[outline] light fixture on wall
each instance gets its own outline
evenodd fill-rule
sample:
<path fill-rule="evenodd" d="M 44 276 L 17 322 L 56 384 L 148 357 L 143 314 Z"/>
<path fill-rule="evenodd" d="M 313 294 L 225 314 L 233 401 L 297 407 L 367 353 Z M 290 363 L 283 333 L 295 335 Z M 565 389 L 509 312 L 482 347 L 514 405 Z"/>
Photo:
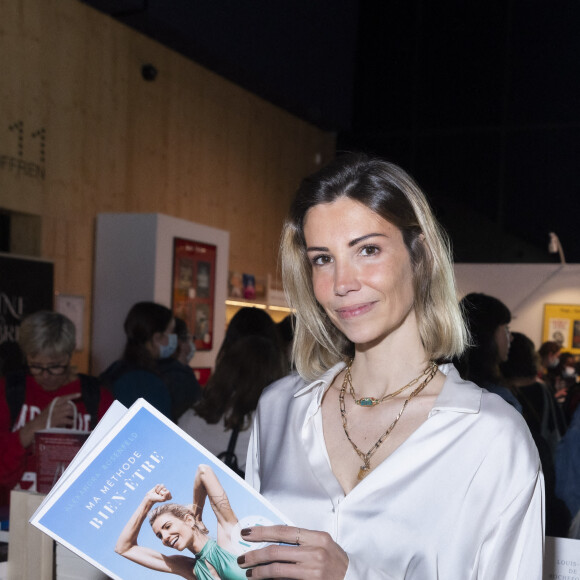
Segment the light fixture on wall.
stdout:
<path fill-rule="evenodd" d="M 562 246 L 558 237 L 554 232 L 549 232 L 550 239 L 548 248 L 550 253 L 559 253 L 561 263 L 564 264 L 566 263 Z"/>

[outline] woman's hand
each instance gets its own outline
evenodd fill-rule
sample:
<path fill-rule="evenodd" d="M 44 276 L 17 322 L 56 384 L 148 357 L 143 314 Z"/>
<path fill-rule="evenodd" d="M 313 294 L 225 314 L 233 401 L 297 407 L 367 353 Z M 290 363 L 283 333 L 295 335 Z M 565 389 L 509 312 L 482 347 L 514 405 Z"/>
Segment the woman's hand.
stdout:
<path fill-rule="evenodd" d="M 47 405 L 36 417 L 24 425 L 19 431 L 19 436 L 21 444 L 25 448 L 32 444 L 36 432 L 47 428 L 49 414 L 51 418 L 51 427 L 77 427 L 73 425 L 74 417 L 73 401 L 81 397 L 81 392 L 56 397 L 53 406 L 51 416 L 50 411 L 51 404 Z"/>
<path fill-rule="evenodd" d="M 342 548 L 331 539 L 330 535 L 325 532 L 307 530 L 290 526 L 260 526 L 241 530 L 241 534 L 244 540 L 252 542 L 271 542 L 287 544 L 295 544 L 295 546 L 282 546 L 274 544 L 260 549 L 248 552 L 238 558 L 238 564 L 244 569 L 253 568 L 247 571 L 247 576 L 253 578 L 283 578 L 301 580 L 306 579 L 343 580 L 347 570 L 349 561 L 347 555 Z"/>
<path fill-rule="evenodd" d="M 153 503 L 163 502 L 171 500 L 172 496 L 169 490 L 162 484 L 158 484 L 146 493 L 145 498 Z"/>
<path fill-rule="evenodd" d="M 74 407 L 74 400 L 79 398 L 82 395 L 79 393 L 74 393 L 57 397 L 53 400 L 52 407 L 52 413 L 50 413 L 50 404 L 45 408 L 40 415 L 41 419 L 40 420 L 44 427 L 42 428 L 46 428 L 50 416 L 50 423 L 51 427 L 60 428 L 74 428 L 77 426 L 73 425 L 75 412 Z"/>

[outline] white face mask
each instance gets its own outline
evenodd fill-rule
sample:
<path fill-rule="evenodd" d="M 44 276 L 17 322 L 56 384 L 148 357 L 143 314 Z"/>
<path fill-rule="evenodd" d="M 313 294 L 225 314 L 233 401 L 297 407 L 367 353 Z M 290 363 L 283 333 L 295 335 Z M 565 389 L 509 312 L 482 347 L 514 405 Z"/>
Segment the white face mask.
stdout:
<path fill-rule="evenodd" d="M 575 368 L 570 366 L 565 366 L 562 372 L 562 374 L 563 376 L 570 377 L 575 375 Z"/>
<path fill-rule="evenodd" d="M 189 363 L 193 357 L 196 351 L 196 347 L 194 342 L 191 339 L 189 342 L 189 350 L 187 355 L 186 356 L 186 361 Z"/>
<path fill-rule="evenodd" d="M 549 361 L 548 364 L 548 368 L 555 368 L 558 366 L 559 362 L 558 358 L 556 358 L 554 359 Z"/>
<path fill-rule="evenodd" d="M 162 359 L 168 358 L 176 351 L 178 341 L 175 333 L 167 335 L 169 339 L 167 345 L 159 344 L 159 358 Z"/>

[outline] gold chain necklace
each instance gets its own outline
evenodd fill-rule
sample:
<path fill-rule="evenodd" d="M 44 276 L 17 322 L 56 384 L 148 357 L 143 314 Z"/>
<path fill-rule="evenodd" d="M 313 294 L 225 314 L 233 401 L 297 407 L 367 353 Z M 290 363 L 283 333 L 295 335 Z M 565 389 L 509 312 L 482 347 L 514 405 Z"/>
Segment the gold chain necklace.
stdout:
<path fill-rule="evenodd" d="M 420 393 L 434 377 L 438 369 L 438 365 L 433 361 L 428 368 L 429 373 L 423 382 L 413 391 L 409 395 L 404 402 L 398 414 L 382 436 L 376 442 L 366 454 L 360 450 L 350 437 L 347 426 L 347 419 L 345 407 L 344 398 L 348 381 L 348 371 L 345 375 L 339 396 L 340 408 L 344 432 L 347 438 L 355 451 L 364 462 L 359 470 L 358 477 L 359 482 L 370 472 L 370 459 L 376 451 L 389 435 L 397 424 L 410 400 Z"/>
<path fill-rule="evenodd" d="M 434 366 L 438 366 L 432 360 L 424 371 L 417 377 L 396 391 L 388 394 L 379 399 L 372 397 L 362 397 L 357 399 L 352 382 L 351 369 L 353 359 L 351 358 L 347 365 L 345 373 L 345 379 L 348 383 L 350 393 L 355 403 L 360 406 L 367 407 L 373 407 L 385 401 L 395 397 L 418 382 L 422 377 L 430 375 Z"/>

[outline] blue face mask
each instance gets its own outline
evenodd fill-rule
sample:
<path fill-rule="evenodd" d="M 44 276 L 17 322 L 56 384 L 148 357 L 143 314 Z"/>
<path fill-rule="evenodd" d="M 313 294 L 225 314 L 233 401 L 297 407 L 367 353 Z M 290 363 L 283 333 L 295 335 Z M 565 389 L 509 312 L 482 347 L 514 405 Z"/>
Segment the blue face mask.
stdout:
<path fill-rule="evenodd" d="M 189 363 L 193 357 L 196 351 L 196 347 L 194 342 L 190 340 L 189 343 L 189 351 L 186 357 L 187 362 Z"/>
<path fill-rule="evenodd" d="M 168 358 L 176 351 L 178 341 L 175 333 L 167 335 L 169 339 L 167 345 L 159 344 L 159 358 L 162 359 Z"/>

